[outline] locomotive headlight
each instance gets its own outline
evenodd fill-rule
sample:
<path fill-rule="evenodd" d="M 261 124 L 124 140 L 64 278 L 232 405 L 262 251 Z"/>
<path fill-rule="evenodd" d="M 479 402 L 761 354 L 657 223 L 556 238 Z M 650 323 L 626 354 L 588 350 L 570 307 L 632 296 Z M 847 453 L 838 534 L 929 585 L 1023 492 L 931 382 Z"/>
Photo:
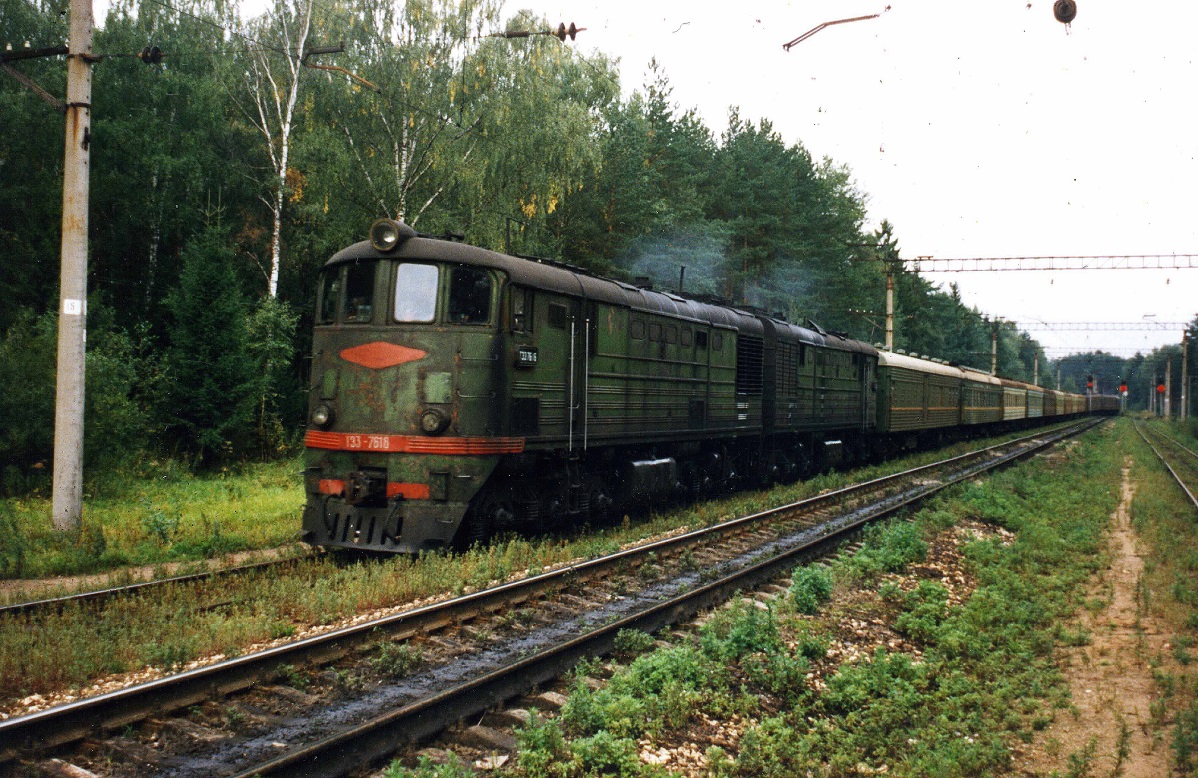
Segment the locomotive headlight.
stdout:
<path fill-rule="evenodd" d="M 370 232 L 370 242 L 375 249 L 381 252 L 389 252 L 395 249 L 405 240 L 417 234 L 414 229 L 402 222 L 389 219 L 379 219 L 372 226 Z"/>
<path fill-rule="evenodd" d="M 333 416 L 332 409 L 326 404 L 322 403 L 315 408 L 311 415 L 311 420 L 314 425 L 321 427 L 326 427 L 331 423 Z"/>
<path fill-rule="evenodd" d="M 447 429 L 449 422 L 449 418 L 441 411 L 435 408 L 431 408 L 424 411 L 420 418 L 420 424 L 421 428 L 426 434 L 433 435 L 439 434 L 443 432 Z"/>

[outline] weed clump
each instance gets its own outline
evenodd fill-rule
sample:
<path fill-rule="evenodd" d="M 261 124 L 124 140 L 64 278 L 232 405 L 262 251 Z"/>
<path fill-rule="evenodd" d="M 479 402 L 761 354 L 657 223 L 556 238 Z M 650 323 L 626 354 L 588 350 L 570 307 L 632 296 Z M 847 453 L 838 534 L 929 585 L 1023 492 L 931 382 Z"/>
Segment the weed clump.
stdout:
<path fill-rule="evenodd" d="M 808 615 L 814 615 L 817 611 L 819 606 L 831 598 L 833 583 L 831 572 L 825 568 L 817 566 L 803 567 L 794 573 L 789 591 L 791 601 L 799 612 Z"/>
<path fill-rule="evenodd" d="M 863 531 L 863 548 L 848 562 L 848 568 L 860 576 L 868 578 L 884 573 L 902 572 L 909 564 L 926 559 L 928 547 L 918 523 L 903 521 L 896 521 L 888 524 L 872 526 Z"/>
<path fill-rule="evenodd" d="M 382 675 L 398 680 L 407 676 L 423 661 L 423 653 L 419 648 L 408 645 L 388 642 L 379 643 L 377 652 L 371 659 L 371 663 L 374 669 Z"/>

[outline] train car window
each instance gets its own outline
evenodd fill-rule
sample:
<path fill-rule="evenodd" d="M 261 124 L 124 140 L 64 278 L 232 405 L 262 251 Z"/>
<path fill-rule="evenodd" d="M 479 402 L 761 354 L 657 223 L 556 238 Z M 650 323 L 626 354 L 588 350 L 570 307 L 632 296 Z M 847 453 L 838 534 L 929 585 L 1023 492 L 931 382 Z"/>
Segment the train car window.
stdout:
<path fill-rule="evenodd" d="M 373 313 L 374 283 L 377 267 L 375 261 L 347 266 L 345 277 L 345 296 L 344 321 L 348 323 L 367 323 L 371 321 Z"/>
<path fill-rule="evenodd" d="M 657 322 L 651 322 L 649 325 L 649 340 L 652 342 L 660 342 L 662 338 L 662 325 Z"/>
<path fill-rule="evenodd" d="M 549 303 L 547 319 L 550 326 L 560 329 L 565 329 L 568 319 L 568 314 L 566 306 L 559 304 Z"/>
<path fill-rule="evenodd" d="M 721 332 L 712 333 L 711 344 L 711 349 L 714 351 L 721 351 L 723 344 L 723 336 Z"/>
<path fill-rule="evenodd" d="M 680 342 L 683 347 L 690 347 L 693 342 L 692 330 L 688 328 L 682 328 L 680 335 Z"/>
<path fill-rule="evenodd" d="M 486 270 L 473 267 L 458 266 L 452 269 L 450 276 L 450 284 L 447 310 L 449 323 L 464 324 L 488 324 L 491 319 L 492 295 L 492 277 Z"/>
<path fill-rule="evenodd" d="M 678 331 L 676 326 L 672 325 L 668 325 L 665 329 L 665 340 L 667 344 L 676 344 L 678 340 Z"/>
<path fill-rule="evenodd" d="M 403 263 L 398 266 L 395 300 L 394 317 L 396 322 L 417 323 L 427 323 L 435 320 L 438 280 L 438 268 L 432 265 L 408 263 Z"/>
<path fill-rule="evenodd" d="M 645 338 L 645 324 L 643 320 L 635 319 L 631 322 L 630 333 L 631 338 L 639 340 Z"/>
<path fill-rule="evenodd" d="M 320 289 L 319 293 L 320 301 L 318 309 L 319 313 L 318 324 L 332 324 L 335 320 L 341 289 L 341 268 L 337 268 L 331 271 L 323 273 L 320 278 Z"/>
<path fill-rule="evenodd" d="M 533 296 L 528 290 L 517 287 L 511 290 L 511 331 L 516 332 L 531 332 L 533 323 L 532 311 L 533 305 Z"/>
<path fill-rule="evenodd" d="M 708 333 L 705 331 L 695 331 L 695 344 L 698 349 L 705 350 L 708 346 Z"/>
<path fill-rule="evenodd" d="M 807 351 L 806 346 L 800 344 L 798 355 L 798 362 L 799 366 L 805 366 L 807 363 Z"/>

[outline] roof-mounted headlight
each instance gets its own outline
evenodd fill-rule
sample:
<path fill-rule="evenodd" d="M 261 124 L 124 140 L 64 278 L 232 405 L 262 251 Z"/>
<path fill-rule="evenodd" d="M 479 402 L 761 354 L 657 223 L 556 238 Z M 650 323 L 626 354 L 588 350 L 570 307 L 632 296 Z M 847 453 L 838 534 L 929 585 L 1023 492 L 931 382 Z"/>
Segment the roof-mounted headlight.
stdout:
<path fill-rule="evenodd" d="M 389 252 L 395 249 L 406 240 L 417 235 L 416 231 L 411 227 L 403 222 L 389 219 L 379 219 L 372 226 L 370 232 L 370 242 L 375 249 L 381 252 Z"/>

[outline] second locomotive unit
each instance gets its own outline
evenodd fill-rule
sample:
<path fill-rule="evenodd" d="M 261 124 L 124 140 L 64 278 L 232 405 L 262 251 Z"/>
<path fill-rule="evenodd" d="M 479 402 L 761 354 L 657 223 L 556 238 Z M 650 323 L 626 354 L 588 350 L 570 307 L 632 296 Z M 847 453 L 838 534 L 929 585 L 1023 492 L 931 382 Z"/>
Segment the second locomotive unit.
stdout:
<path fill-rule="evenodd" d="M 598 522 L 628 505 L 702 496 L 738 486 L 796 478 L 837 460 L 857 460 L 939 438 L 1089 412 L 1088 398 L 1007 381 L 965 368 L 876 349 L 869 344 L 751 312 L 640 288 L 554 263 L 520 258 L 417 234 L 401 222 L 379 220 L 369 239 L 340 251 L 329 260 L 321 275 L 314 337 L 309 425 L 306 444 L 304 535 L 309 542 L 330 547 L 409 553 L 471 543 L 500 530 L 533 528 L 547 521 Z"/>

